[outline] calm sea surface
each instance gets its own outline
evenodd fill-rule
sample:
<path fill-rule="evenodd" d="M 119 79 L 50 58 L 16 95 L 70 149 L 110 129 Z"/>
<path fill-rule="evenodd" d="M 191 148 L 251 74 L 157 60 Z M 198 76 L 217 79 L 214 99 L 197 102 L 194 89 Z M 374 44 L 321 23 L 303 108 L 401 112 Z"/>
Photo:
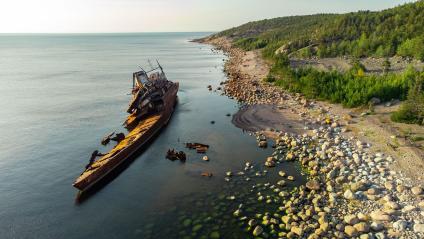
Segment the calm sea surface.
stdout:
<path fill-rule="evenodd" d="M 215 88 L 226 78 L 222 72 L 224 55 L 212 52 L 209 46 L 189 42 L 189 40 L 207 35 L 207 33 L 154 33 L 148 34 L 33 35 L 0 35 L 0 238 L 191 238 L 206 238 L 219 235 L 223 238 L 237 238 L 244 234 L 241 225 L 231 214 L 243 200 L 250 200 L 246 178 L 234 179 L 229 183 L 224 180 L 226 171 L 242 170 L 248 160 L 259 167 L 273 151 L 257 149 L 255 138 L 244 133 L 231 124 L 231 118 L 225 115 L 235 113 L 238 109 L 237 102 L 206 89 L 209 84 Z M 117 174 L 103 187 L 77 201 L 77 191 L 71 185 L 75 178 L 81 173 L 93 150 L 108 151 L 106 147 L 100 145 L 101 138 L 109 132 L 124 130 L 120 127 L 126 116 L 132 72 L 139 70 L 139 65 L 149 69 L 147 59 L 159 59 L 169 79 L 180 82 L 179 103 L 169 124 L 144 152 Z M 212 145 L 208 154 L 210 162 L 203 162 L 200 155 L 185 149 L 183 143 L 194 141 Z M 165 159 L 165 153 L 170 148 L 185 150 L 188 155 L 187 163 L 173 162 Z M 210 179 L 199 176 L 202 171 L 212 172 L 214 176 Z M 294 171 L 295 165 L 286 164 L 285 169 Z"/>

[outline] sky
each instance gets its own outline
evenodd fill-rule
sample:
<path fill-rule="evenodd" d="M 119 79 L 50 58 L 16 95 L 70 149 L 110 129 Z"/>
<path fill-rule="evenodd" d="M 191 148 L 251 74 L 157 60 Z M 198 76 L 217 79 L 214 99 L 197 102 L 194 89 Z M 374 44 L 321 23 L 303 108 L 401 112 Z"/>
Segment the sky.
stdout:
<path fill-rule="evenodd" d="M 84 33 L 115 32 L 184 32 L 207 31 L 219 31 L 243 24 L 250 21 L 283 16 L 312 14 L 317 13 L 341 13 L 362 10 L 379 10 L 393 7 L 412 0 L 0 0 L 0 33 Z"/>

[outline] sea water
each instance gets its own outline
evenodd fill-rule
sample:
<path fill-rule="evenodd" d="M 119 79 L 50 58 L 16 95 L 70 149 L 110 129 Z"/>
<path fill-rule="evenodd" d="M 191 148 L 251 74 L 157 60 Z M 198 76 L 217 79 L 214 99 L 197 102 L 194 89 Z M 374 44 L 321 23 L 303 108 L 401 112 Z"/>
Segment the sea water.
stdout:
<path fill-rule="evenodd" d="M 232 125 L 230 115 L 238 111 L 239 104 L 215 91 L 208 91 L 207 86 L 211 84 L 215 90 L 226 77 L 223 71 L 224 53 L 211 51 L 211 46 L 190 42 L 190 40 L 208 35 L 210 33 L 142 33 L 138 34 L 40 34 L 0 35 L 0 238 L 177 238 L 196 238 L 213 235 L 228 238 L 239 238 L 242 232 L 232 214 L 249 190 L 244 178 L 234 179 L 229 183 L 224 180 L 227 171 L 242 171 L 246 162 L 262 166 L 265 158 L 272 153 L 271 149 L 259 149 L 255 139 Z M 94 150 L 105 152 L 112 146 L 105 147 L 100 144 L 102 137 L 113 131 L 121 132 L 130 96 L 132 73 L 142 68 L 148 70 L 155 65 L 156 59 L 161 63 L 169 80 L 180 82 L 177 107 L 169 123 L 146 149 L 102 186 L 87 196 L 79 198 L 72 184 L 83 170 Z M 209 162 L 202 161 L 202 155 L 184 148 L 184 142 L 198 142 L 211 145 L 208 152 Z M 166 151 L 171 148 L 186 151 L 188 159 L 185 163 L 165 159 Z M 210 178 L 202 177 L 201 172 L 209 172 L 214 175 Z M 285 165 L 293 171 L 295 165 Z"/>

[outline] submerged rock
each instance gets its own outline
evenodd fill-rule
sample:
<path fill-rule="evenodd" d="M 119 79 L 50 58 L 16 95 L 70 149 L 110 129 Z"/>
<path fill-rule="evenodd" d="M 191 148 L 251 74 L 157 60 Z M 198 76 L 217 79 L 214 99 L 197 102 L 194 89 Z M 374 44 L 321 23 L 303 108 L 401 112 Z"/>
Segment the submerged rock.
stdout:
<path fill-rule="evenodd" d="M 257 226 L 257 223 L 255 219 L 251 219 L 248 221 L 248 225 L 251 227 L 255 226 L 256 224 Z"/>
<path fill-rule="evenodd" d="M 203 227 L 203 225 L 199 224 L 198 224 L 196 225 L 192 228 L 193 233 L 194 232 L 196 232 L 202 229 Z"/>
<path fill-rule="evenodd" d="M 185 219 L 183 222 L 183 226 L 186 227 L 190 226 L 192 222 L 192 220 L 190 219 Z"/>
<path fill-rule="evenodd" d="M 210 236 L 211 239 L 219 239 L 220 237 L 220 236 L 219 232 L 215 231 L 211 233 Z"/>
<path fill-rule="evenodd" d="M 254 237 L 261 235 L 263 233 L 263 229 L 262 227 L 258 225 L 258 227 L 257 225 L 253 231 L 253 236 L 256 236 Z"/>

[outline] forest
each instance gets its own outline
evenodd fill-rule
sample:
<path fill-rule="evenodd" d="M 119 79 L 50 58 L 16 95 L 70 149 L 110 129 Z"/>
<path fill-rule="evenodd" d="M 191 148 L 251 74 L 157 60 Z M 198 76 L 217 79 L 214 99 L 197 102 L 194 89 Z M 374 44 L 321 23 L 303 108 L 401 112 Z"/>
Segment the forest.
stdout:
<path fill-rule="evenodd" d="M 385 58 L 395 56 L 424 61 L 424 0 L 377 12 L 365 11 L 343 14 L 324 14 L 284 17 L 253 22 L 218 33 L 216 37 L 225 36 L 231 38 L 234 45 L 245 50 L 253 50 L 260 49 L 264 57 L 274 63 L 266 80 L 282 87 L 292 92 L 299 92 L 310 98 L 320 99 L 342 104 L 347 107 L 354 107 L 367 105 L 372 98 L 376 97 L 384 102 L 394 99 L 405 100 L 400 110 L 392 115 L 393 121 L 424 124 L 424 100 L 423 83 L 424 73 L 418 72 L 411 67 L 400 74 L 383 72 L 383 74 L 367 74 L 366 70 L 357 60 L 352 63 L 353 67 L 347 72 L 326 72 L 308 68 L 291 69 L 290 64 L 290 57 L 326 57 L 349 56 L 354 59 L 365 57 L 374 57 Z"/>
<path fill-rule="evenodd" d="M 284 17 L 253 22 L 218 33 L 217 36 L 224 36 L 231 37 L 234 41 L 235 45 L 246 50 L 262 49 L 265 56 L 271 57 L 276 50 L 282 46 L 286 46 L 286 55 L 301 50 L 310 56 L 329 57 L 348 55 L 359 57 L 373 56 L 378 57 L 388 57 L 396 55 L 424 60 L 424 0 L 377 12 L 365 11 L 343 14 L 324 14 Z"/>

